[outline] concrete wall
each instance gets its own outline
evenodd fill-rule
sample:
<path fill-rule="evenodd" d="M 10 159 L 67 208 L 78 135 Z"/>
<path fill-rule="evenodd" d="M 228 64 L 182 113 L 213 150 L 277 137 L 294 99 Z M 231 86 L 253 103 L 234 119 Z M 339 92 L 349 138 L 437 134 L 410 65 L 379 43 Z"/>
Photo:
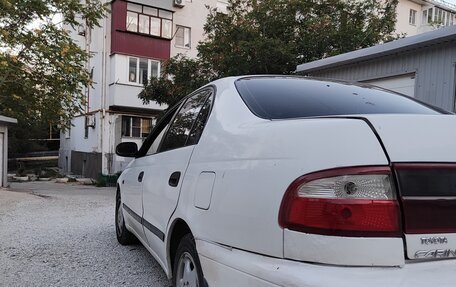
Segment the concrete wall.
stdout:
<path fill-rule="evenodd" d="M 102 158 L 100 153 L 90 153 L 74 151 L 71 151 L 71 169 L 74 174 L 82 175 L 82 176 L 96 179 L 99 177 L 102 166 Z"/>
<path fill-rule="evenodd" d="M 354 81 L 364 81 L 389 77 L 412 73 L 416 74 L 415 85 L 415 98 L 431 104 L 449 111 L 454 111 L 455 103 L 455 88 L 456 82 L 455 78 L 456 50 L 456 41 L 453 42 L 431 46 L 407 52 L 366 61 L 344 65 L 337 67 L 310 73 L 311 76 Z"/>
<path fill-rule="evenodd" d="M 396 11 L 396 21 L 395 32 L 399 34 L 404 34 L 407 36 L 412 36 L 421 33 L 430 31 L 439 27 L 430 25 L 426 22 L 422 22 L 423 11 L 429 8 L 435 8 L 436 3 L 431 2 L 423 0 L 399 0 Z M 410 8 L 417 11 L 416 16 L 416 20 L 415 25 L 409 23 Z M 438 7 L 443 9 L 447 11 L 455 11 L 450 7 L 445 7 L 445 5 L 438 5 Z M 454 20 L 456 24 L 456 15 L 453 14 Z"/>
<path fill-rule="evenodd" d="M 397 33 L 404 33 L 408 36 L 416 35 L 421 24 L 422 6 L 416 3 L 409 0 L 399 0 L 396 11 L 396 26 L 395 28 Z M 410 9 L 417 11 L 416 18 L 416 23 L 417 24 L 413 25 L 409 23 L 409 19 Z"/>
<path fill-rule="evenodd" d="M 175 39 L 172 40 L 171 47 L 171 57 L 172 57 L 180 53 L 192 58 L 197 56 L 197 48 L 198 43 L 204 39 L 204 26 L 209 11 L 206 7 L 206 5 L 210 6 L 215 8 L 217 4 L 217 0 L 210 0 L 202 1 L 198 0 L 194 0 L 191 2 L 185 2 L 185 7 L 181 8 L 177 8 L 173 16 L 174 26 L 174 32 L 176 32 L 176 27 L 177 25 L 191 28 L 191 48 L 178 47 L 175 43 Z"/>

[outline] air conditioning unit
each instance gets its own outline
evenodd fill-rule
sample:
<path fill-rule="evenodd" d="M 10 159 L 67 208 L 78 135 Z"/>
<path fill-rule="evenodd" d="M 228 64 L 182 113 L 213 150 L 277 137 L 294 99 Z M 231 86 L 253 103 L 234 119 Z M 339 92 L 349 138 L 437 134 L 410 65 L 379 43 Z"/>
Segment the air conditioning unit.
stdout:
<path fill-rule="evenodd" d="M 174 0 L 174 6 L 181 7 L 181 8 L 185 6 L 185 2 L 184 1 L 186 0 Z"/>

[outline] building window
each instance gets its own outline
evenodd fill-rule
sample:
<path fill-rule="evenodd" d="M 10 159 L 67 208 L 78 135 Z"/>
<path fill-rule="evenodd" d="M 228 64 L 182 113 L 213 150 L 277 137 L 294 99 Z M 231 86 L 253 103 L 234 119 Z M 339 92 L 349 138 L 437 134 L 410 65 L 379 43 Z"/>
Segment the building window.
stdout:
<path fill-rule="evenodd" d="M 427 9 L 423 11 L 422 18 L 422 25 L 426 24 L 428 21 L 428 13 Z"/>
<path fill-rule="evenodd" d="M 127 31 L 155 36 L 170 39 L 172 38 L 172 27 L 173 13 L 169 11 L 147 6 L 140 5 L 131 3 L 127 3 L 127 8 L 126 27 Z"/>
<path fill-rule="evenodd" d="M 89 117 L 87 116 L 85 116 L 84 123 L 84 138 L 86 139 L 88 138 L 89 130 Z"/>
<path fill-rule="evenodd" d="M 121 133 L 122 137 L 128 137 L 143 138 L 147 137 L 150 132 L 152 128 L 152 119 L 150 118 L 145 118 L 130 116 L 122 116 L 122 124 Z"/>
<path fill-rule="evenodd" d="M 417 11 L 412 9 L 410 9 L 409 18 L 409 24 L 414 25 L 416 25 L 416 17 Z"/>
<path fill-rule="evenodd" d="M 128 11 L 127 14 L 127 19 L 126 28 L 128 31 L 137 32 L 138 22 L 138 14 L 133 12 Z"/>
<path fill-rule="evenodd" d="M 180 47 L 191 48 L 191 28 L 186 27 L 182 26 L 176 25 L 176 32 L 175 39 L 176 46 Z"/>
<path fill-rule="evenodd" d="M 158 61 L 146 59 L 145 58 L 129 57 L 128 80 L 131 83 L 143 84 L 152 77 L 158 77 L 160 70 L 160 62 Z"/>
<path fill-rule="evenodd" d="M 449 26 L 454 24 L 454 20 L 455 14 L 437 7 L 432 7 L 434 8 L 429 8 L 424 10 L 423 12 L 422 23 L 423 25 L 430 24 L 435 24 L 443 26 Z"/>

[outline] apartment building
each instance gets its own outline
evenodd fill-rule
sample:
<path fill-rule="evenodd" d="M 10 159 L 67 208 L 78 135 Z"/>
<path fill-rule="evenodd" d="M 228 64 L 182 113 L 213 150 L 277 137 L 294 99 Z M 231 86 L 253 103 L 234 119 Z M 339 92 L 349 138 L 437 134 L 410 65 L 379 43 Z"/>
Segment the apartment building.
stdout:
<path fill-rule="evenodd" d="M 155 103 L 144 104 L 137 96 L 140 92 L 146 79 L 159 76 L 161 67 L 164 61 L 179 53 L 185 54 L 190 57 L 195 57 L 197 43 L 203 39 L 203 28 L 208 12 L 206 5 L 217 9 L 221 12 L 226 11 L 227 1 L 221 0 L 137 0 L 131 1 L 115 0 L 109 2 L 111 13 L 101 22 L 101 27 L 71 31 L 73 39 L 84 49 L 93 55 L 87 65 L 87 70 L 91 73 L 94 84 L 85 90 L 87 102 L 84 113 L 74 118 L 70 129 L 61 133 L 59 165 L 64 171 L 89 177 L 96 178 L 101 174 L 113 174 L 124 169 L 130 160 L 115 155 L 115 148 L 118 143 L 126 141 L 135 141 L 139 147 L 155 123 L 155 118 L 166 106 Z"/>
<path fill-rule="evenodd" d="M 72 31 L 72 36 L 79 45 L 91 53 L 92 57 L 87 64 L 87 70 L 91 72 L 94 86 L 86 89 L 87 104 L 84 113 L 74 118 L 71 129 L 61 134 L 59 164 L 64 171 L 89 177 L 96 178 L 100 175 L 114 174 L 124 169 L 131 159 L 115 156 L 115 148 L 119 142 L 133 141 L 140 145 L 155 124 L 155 118 L 167 106 L 161 106 L 156 103 L 144 104 L 137 96 L 142 89 L 144 81 L 151 77 L 158 77 L 164 61 L 180 53 L 194 58 L 197 54 L 196 46 L 204 37 L 204 25 L 208 11 L 206 6 L 212 7 L 223 13 L 227 10 L 228 0 L 115 0 L 111 1 L 103 0 L 109 3 L 111 12 L 103 21 L 101 27 Z M 456 23 L 456 6 L 441 0 L 400 0 L 397 9 L 397 19 L 396 30 L 409 36 Z"/>
<path fill-rule="evenodd" d="M 443 27 L 450 26 L 456 24 L 456 5 L 444 0 L 400 0 L 397 7 L 396 32 L 407 36 L 411 36 Z"/>

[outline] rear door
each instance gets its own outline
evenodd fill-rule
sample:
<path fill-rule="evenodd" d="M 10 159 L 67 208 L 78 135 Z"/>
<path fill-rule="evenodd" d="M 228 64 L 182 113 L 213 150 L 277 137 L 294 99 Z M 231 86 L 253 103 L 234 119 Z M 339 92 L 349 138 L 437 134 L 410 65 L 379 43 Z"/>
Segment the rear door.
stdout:
<path fill-rule="evenodd" d="M 3 185 L 4 174 L 3 170 L 4 162 L 3 164 L 4 153 L 3 149 L 4 133 L 1 133 L 0 131 L 0 189 Z"/>
<path fill-rule="evenodd" d="M 420 259 L 424 260 L 450 258 L 456 257 L 456 132 L 456 117 L 452 115 L 371 115 L 367 117 L 378 133 L 384 145 L 393 167 L 398 185 L 398 191 L 402 207 L 402 219 L 407 259 L 412 260 Z"/>
<path fill-rule="evenodd" d="M 166 259 L 165 240 L 165 234 L 169 220 L 177 205 L 182 182 L 192 153 L 202 131 L 200 123 L 204 124 L 211 106 L 213 93 L 212 89 L 205 89 L 198 92 L 186 100 L 168 127 L 158 147 L 152 145 L 144 159 L 147 167 L 145 171 L 145 176 L 143 186 L 143 221 L 144 229 L 149 245 L 164 263 Z"/>

